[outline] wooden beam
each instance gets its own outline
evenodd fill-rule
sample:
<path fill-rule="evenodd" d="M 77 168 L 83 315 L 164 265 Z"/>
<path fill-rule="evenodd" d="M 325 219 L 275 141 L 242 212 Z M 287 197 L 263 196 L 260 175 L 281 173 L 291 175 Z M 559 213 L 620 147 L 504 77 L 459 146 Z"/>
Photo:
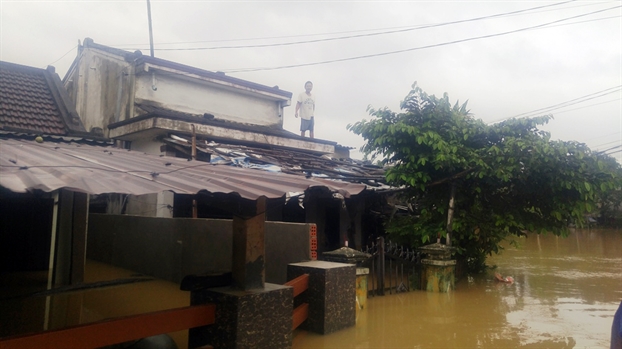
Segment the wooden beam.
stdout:
<path fill-rule="evenodd" d="M 293 330 L 300 326 L 308 317 L 308 307 L 309 307 L 308 303 L 303 303 L 293 310 Z"/>
<path fill-rule="evenodd" d="M 309 279 L 309 274 L 303 274 L 294 279 L 291 280 L 284 284 L 286 286 L 292 286 L 293 288 L 293 296 L 295 297 L 302 293 L 303 292 L 308 289 Z"/>
<path fill-rule="evenodd" d="M 0 339 L 0 348 L 5 349 L 38 348 L 62 348 L 71 349 L 96 348 L 139 339 L 164 333 L 168 333 L 196 327 L 214 324 L 216 306 L 212 304 L 192 306 L 118 318 L 63 329 L 46 331 L 39 333 L 4 338 Z"/>
<path fill-rule="evenodd" d="M 237 287 L 244 290 L 259 289 L 263 289 L 265 285 L 265 221 L 266 197 L 259 197 L 256 202 L 256 215 L 250 218 L 234 216 L 232 224 L 233 245 L 232 254 L 232 272 L 233 284 Z"/>

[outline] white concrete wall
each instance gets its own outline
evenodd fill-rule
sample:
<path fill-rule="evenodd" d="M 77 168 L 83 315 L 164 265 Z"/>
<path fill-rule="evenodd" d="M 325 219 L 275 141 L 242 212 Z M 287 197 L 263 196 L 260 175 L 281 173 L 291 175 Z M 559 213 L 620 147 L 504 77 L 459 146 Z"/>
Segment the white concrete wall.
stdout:
<path fill-rule="evenodd" d="M 87 131 L 95 127 L 101 127 L 107 137 L 107 125 L 115 121 L 119 91 L 119 79 L 122 78 L 121 105 L 119 119 L 123 121 L 129 111 L 129 107 L 131 79 L 133 79 L 133 67 L 122 58 L 108 53 L 95 51 L 87 48 L 82 51 L 79 63 L 75 70 L 69 75 L 65 84 L 67 85 L 71 82 L 75 97 L 75 107 Z"/>
<path fill-rule="evenodd" d="M 131 146 L 131 151 L 143 152 L 148 154 L 157 155 L 161 155 L 162 153 L 160 149 L 164 142 L 159 141 L 150 137 L 146 138 L 143 138 L 132 141 Z"/>
<path fill-rule="evenodd" d="M 129 195 L 126 210 L 126 214 L 147 217 L 173 218 L 174 193 L 168 191 L 164 192 L 161 192 L 157 194 L 148 194 L 136 196 L 134 195 Z"/>
<path fill-rule="evenodd" d="M 252 124 L 282 128 L 283 120 L 279 102 L 246 94 L 240 91 L 226 90 L 221 87 L 211 86 L 207 83 L 200 83 L 191 81 L 186 78 L 181 79 L 169 73 L 155 71 L 157 91 L 152 89 L 152 76 L 149 72 L 136 77 L 136 84 L 135 93 L 136 103 L 147 102 L 153 102 L 157 105 L 164 108 L 191 114 L 202 114 L 207 113 L 212 114 L 218 119 L 241 123 Z"/>

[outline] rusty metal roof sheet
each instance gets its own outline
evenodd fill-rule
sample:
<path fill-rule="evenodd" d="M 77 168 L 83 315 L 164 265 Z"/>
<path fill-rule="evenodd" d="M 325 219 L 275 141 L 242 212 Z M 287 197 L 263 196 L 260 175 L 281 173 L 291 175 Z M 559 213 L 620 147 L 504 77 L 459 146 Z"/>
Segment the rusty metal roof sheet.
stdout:
<path fill-rule="evenodd" d="M 10 138 L 0 138 L 0 186 L 14 192 L 29 192 L 37 190 L 48 192 L 63 188 L 92 194 L 115 193 L 122 193 L 139 195 L 170 190 L 177 193 L 194 194 L 204 190 L 213 193 L 237 194 L 243 198 L 254 200 L 262 196 L 269 198 L 278 198 L 290 192 L 302 192 L 313 187 L 324 187 L 347 197 L 358 194 L 365 189 L 365 185 L 314 178 L 309 178 L 281 173 L 268 173 L 264 171 L 224 166 L 216 166 L 209 163 L 176 158 L 156 156 L 117 148 L 72 143 L 62 143 L 47 141 L 40 143 L 30 140 Z"/>
<path fill-rule="evenodd" d="M 321 177 L 365 184 L 375 187 L 381 186 L 385 181 L 385 173 L 383 168 L 356 159 L 339 159 L 327 154 L 320 155 L 294 149 L 276 149 L 221 143 L 207 142 L 203 140 L 196 140 L 197 150 L 211 155 L 211 162 L 220 165 L 224 164 L 241 167 L 250 167 L 256 165 L 277 167 L 281 172 L 297 175 Z M 188 155 L 191 151 L 191 140 L 182 135 L 171 135 L 171 138 L 164 138 L 163 141 L 168 144 L 179 145 L 178 150 L 186 150 Z"/>

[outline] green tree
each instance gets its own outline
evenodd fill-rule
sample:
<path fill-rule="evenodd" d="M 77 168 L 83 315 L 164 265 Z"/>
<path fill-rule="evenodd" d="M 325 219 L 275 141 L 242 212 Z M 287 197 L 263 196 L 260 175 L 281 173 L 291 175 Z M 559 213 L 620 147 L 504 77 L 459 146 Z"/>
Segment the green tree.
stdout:
<path fill-rule="evenodd" d="M 455 212 L 451 227 L 451 239 L 460 259 L 465 259 L 471 271 L 481 271 L 485 266 L 486 255 L 499 251 L 499 243 L 509 235 L 522 235 L 529 232 L 566 235 L 570 223 L 581 225 L 585 222 L 585 215 L 595 210 L 600 197 L 620 186 L 619 165 L 613 158 L 591 152 L 585 144 L 550 140 L 549 133 L 537 128 L 549 121 L 551 116 L 511 119 L 490 126 L 472 117 L 464 104 L 457 102 L 452 106 L 446 93 L 441 99 L 425 93 L 416 84 L 401 104 L 402 113 L 396 113 L 388 109 L 367 109 L 372 118 L 348 126 L 349 130 L 363 137 L 365 141 L 362 151 L 373 158 L 380 158 L 387 167 L 386 178 L 391 185 L 404 187 L 404 197 L 412 211 L 411 215 L 392 218 L 386 229 L 393 237 L 417 246 L 434 241 L 438 234 L 446 237 L 448 207 L 452 186 L 455 186 Z"/>

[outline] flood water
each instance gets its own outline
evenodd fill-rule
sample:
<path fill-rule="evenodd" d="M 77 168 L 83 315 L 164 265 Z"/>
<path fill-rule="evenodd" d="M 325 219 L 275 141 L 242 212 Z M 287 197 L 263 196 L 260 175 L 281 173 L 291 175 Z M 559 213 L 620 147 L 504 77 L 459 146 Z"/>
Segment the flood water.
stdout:
<path fill-rule="evenodd" d="M 518 248 L 506 244 L 502 254 L 489 258 L 489 264 L 498 266 L 497 271 L 504 275 L 513 276 L 515 284 L 496 283 L 491 274 L 465 278 L 457 283 L 454 292 L 443 294 L 419 291 L 369 298 L 367 304 L 368 308 L 357 313 L 357 323 L 355 327 L 324 336 L 300 330 L 295 332 L 293 349 L 312 348 L 572 348 L 608 348 L 613 316 L 622 297 L 622 231 L 616 230 L 593 229 L 573 231 L 567 239 L 548 235 L 516 239 Z"/>
<path fill-rule="evenodd" d="M 622 230 L 576 230 L 566 239 L 553 236 L 534 236 L 518 239 L 519 248 L 507 245 L 503 254 L 489 258 L 489 264 L 495 264 L 501 274 L 514 277 L 515 284 L 496 283 L 491 274 L 466 278 L 458 282 L 453 292 L 444 294 L 416 291 L 371 298 L 367 300 L 367 309 L 357 312 L 357 326 L 324 336 L 297 329 L 294 334 L 293 348 L 580 348 L 608 348 L 613 315 L 622 297 Z M 59 328 L 117 317 L 185 306 L 189 304 L 189 292 L 180 291 L 178 284 L 159 280 L 55 294 L 50 296 L 15 297 L 15 291 L 27 294 L 45 287 L 46 273 L 19 275 L 21 288 L 1 287 L 16 284 L 5 280 L 8 274 L 0 278 L 0 294 L 5 294 L 5 298 L 0 297 L 0 337 L 4 336 Z M 91 261 L 87 261 L 85 283 L 132 277 L 134 272 Z M 187 330 L 171 334 L 181 349 L 187 347 Z"/>

